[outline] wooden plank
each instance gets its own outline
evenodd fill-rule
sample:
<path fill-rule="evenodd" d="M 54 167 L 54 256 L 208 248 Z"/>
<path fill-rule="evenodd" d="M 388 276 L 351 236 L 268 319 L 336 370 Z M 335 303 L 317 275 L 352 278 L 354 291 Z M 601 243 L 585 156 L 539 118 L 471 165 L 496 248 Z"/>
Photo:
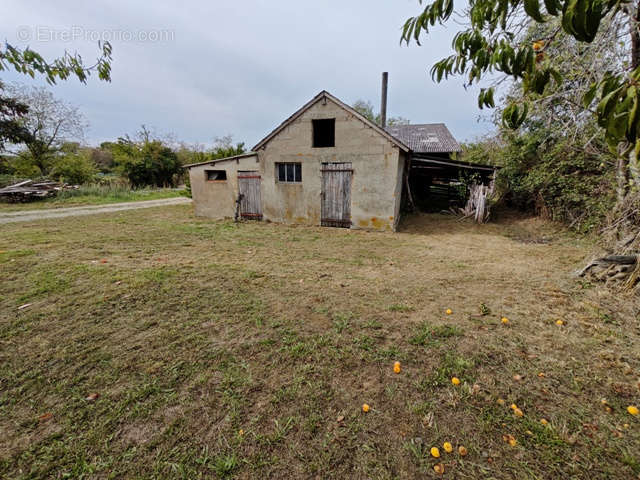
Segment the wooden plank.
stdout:
<path fill-rule="evenodd" d="M 351 187 L 353 170 L 351 162 L 344 162 L 342 163 L 324 163 L 321 168 L 322 176 L 322 194 L 321 217 L 321 224 L 325 226 L 349 228 L 351 224 Z"/>
<path fill-rule="evenodd" d="M 262 210 L 260 186 L 261 178 L 256 172 L 249 172 L 239 172 L 238 177 L 238 183 L 239 193 L 241 194 L 240 207 L 240 216 L 244 218 L 253 219 L 262 219 Z"/>

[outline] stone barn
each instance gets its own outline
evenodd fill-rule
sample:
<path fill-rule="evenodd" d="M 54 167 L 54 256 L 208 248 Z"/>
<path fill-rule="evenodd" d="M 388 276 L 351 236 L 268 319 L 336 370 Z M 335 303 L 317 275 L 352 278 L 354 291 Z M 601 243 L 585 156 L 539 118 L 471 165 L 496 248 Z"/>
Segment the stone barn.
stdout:
<path fill-rule="evenodd" d="M 283 122 L 246 154 L 186 166 L 189 172 L 196 215 L 212 218 L 240 218 L 299 224 L 395 231 L 400 217 L 401 203 L 409 188 L 410 161 L 414 153 L 422 153 L 424 162 L 431 156 L 440 163 L 461 149 L 444 124 L 412 125 L 383 129 L 326 91 L 322 91 Z"/>

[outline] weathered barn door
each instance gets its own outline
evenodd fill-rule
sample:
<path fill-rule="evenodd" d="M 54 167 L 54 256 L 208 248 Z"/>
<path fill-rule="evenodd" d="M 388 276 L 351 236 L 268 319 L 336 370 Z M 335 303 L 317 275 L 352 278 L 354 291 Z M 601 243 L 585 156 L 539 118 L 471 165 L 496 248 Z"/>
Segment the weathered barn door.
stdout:
<path fill-rule="evenodd" d="M 261 220 L 262 216 L 261 191 L 260 186 L 261 178 L 258 171 L 242 171 L 238 173 L 239 201 L 239 213 L 242 218 Z"/>
<path fill-rule="evenodd" d="M 322 163 L 322 194 L 321 225 L 324 226 L 350 228 L 351 224 L 351 187 L 353 170 L 350 162 L 346 163 Z"/>

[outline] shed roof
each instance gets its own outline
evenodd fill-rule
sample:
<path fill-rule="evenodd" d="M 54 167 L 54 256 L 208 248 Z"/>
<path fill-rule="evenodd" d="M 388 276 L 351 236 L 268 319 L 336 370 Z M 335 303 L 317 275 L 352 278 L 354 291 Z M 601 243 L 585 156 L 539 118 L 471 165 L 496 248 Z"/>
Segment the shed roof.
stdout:
<path fill-rule="evenodd" d="M 448 153 L 461 151 L 461 147 L 452 135 L 444 123 L 434 123 L 432 124 L 422 124 L 396 125 L 386 127 L 386 131 L 409 147 L 413 152 L 420 153 Z"/>
<path fill-rule="evenodd" d="M 284 121 L 254 147 L 252 150 L 256 151 L 264 146 L 273 138 L 304 113 L 308 109 L 316 103 L 324 98 L 330 100 L 348 112 L 384 137 L 405 152 L 409 152 L 410 148 L 400 139 L 369 120 L 354 109 L 329 93 L 323 90 Z"/>
<path fill-rule="evenodd" d="M 192 164 L 184 165 L 183 168 L 189 168 L 197 166 L 206 165 L 214 165 L 221 162 L 232 160 L 237 160 L 248 157 L 256 156 L 258 153 L 251 151 L 246 153 L 229 157 L 221 158 Z"/>

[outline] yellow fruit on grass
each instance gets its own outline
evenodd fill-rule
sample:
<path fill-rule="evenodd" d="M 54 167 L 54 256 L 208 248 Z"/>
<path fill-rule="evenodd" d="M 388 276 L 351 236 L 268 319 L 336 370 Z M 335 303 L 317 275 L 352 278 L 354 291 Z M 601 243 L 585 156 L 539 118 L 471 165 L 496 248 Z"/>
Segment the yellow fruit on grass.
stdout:
<path fill-rule="evenodd" d="M 640 411 L 639 410 L 636 406 L 628 406 L 627 409 L 628 413 L 635 416 L 639 414 Z"/>
<path fill-rule="evenodd" d="M 548 421 L 544 418 L 543 417 L 540 421 L 541 424 L 546 425 L 548 424 Z"/>
<path fill-rule="evenodd" d="M 502 324 L 506 324 L 505 325 L 509 323 L 509 319 L 505 317 L 502 317 L 501 322 Z"/>
<path fill-rule="evenodd" d="M 394 364 L 394 365 L 393 369 L 396 374 L 401 372 L 401 365 L 399 361 L 396 361 Z"/>
<path fill-rule="evenodd" d="M 362 405 L 362 411 L 366 413 L 367 412 L 370 410 L 370 406 L 366 403 Z"/>
<path fill-rule="evenodd" d="M 505 400 L 501 398 L 500 397 L 497 401 L 497 402 L 499 405 L 503 405 L 505 404 Z"/>
<path fill-rule="evenodd" d="M 445 313 L 448 315 L 450 315 L 454 312 L 449 308 L 447 309 L 446 309 Z"/>
<path fill-rule="evenodd" d="M 432 447 L 430 450 L 430 454 L 435 458 L 439 458 L 440 456 L 440 452 L 438 448 L 436 447 Z"/>
<path fill-rule="evenodd" d="M 443 446 L 444 450 L 448 453 L 451 453 L 453 450 L 452 444 L 449 442 L 444 442 Z"/>
<path fill-rule="evenodd" d="M 559 319 L 558 321 L 557 319 L 556 323 L 555 321 L 556 325 L 560 326 L 564 325 L 564 321 Z"/>
<path fill-rule="evenodd" d="M 467 449 L 463 446 L 459 446 L 458 451 L 461 456 L 466 456 L 468 452 L 467 453 Z"/>
<path fill-rule="evenodd" d="M 521 417 L 524 415 L 521 409 L 517 408 L 513 410 L 513 411 L 516 416 Z"/>
<path fill-rule="evenodd" d="M 441 463 L 435 464 L 433 468 L 435 472 L 439 474 L 443 474 L 444 472 L 444 465 Z"/>
<path fill-rule="evenodd" d="M 452 377 L 451 381 L 453 385 L 459 385 L 460 383 L 460 379 L 456 377 Z"/>
<path fill-rule="evenodd" d="M 512 410 L 516 410 L 518 408 L 516 404 L 514 403 L 513 402 L 510 406 L 510 407 Z"/>

